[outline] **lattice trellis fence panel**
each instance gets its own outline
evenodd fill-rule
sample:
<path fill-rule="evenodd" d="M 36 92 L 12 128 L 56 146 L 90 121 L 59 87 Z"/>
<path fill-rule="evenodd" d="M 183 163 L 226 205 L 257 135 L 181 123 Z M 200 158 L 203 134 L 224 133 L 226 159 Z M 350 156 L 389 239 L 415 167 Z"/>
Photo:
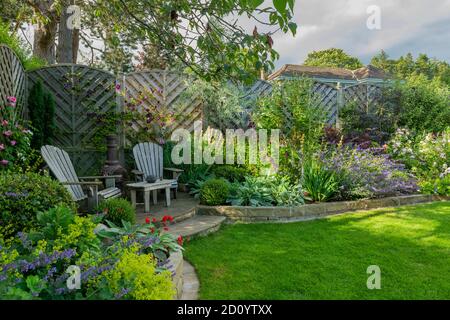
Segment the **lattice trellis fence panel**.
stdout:
<path fill-rule="evenodd" d="M 238 86 L 232 83 L 228 84 L 236 89 L 235 93 L 239 94 L 239 103 L 242 108 L 242 112 L 236 112 L 232 113 L 228 120 L 222 120 L 214 114 L 210 114 L 204 109 L 204 114 L 206 125 L 223 130 L 228 129 L 246 129 L 250 127 L 252 123 L 251 114 L 256 105 L 257 99 L 270 93 L 272 89 L 272 85 L 268 82 L 263 80 L 257 80 L 252 86 Z"/>
<path fill-rule="evenodd" d="M 153 70 L 128 74 L 123 77 L 122 82 L 125 104 L 129 101 L 138 99 L 142 102 L 139 109 L 144 113 L 146 108 L 150 107 L 154 107 L 167 112 L 172 112 L 175 116 L 175 122 L 168 127 L 168 136 L 176 129 L 181 128 L 193 131 L 194 127 L 194 122 L 202 119 L 202 103 L 200 98 L 196 96 L 180 99 L 187 88 L 186 79 L 180 73 L 161 70 Z"/>
<path fill-rule="evenodd" d="M 379 102 L 382 98 L 382 90 L 381 86 L 373 84 L 360 84 L 355 86 L 351 86 L 343 89 L 344 100 L 343 103 L 344 106 L 350 103 L 355 103 L 361 111 L 369 112 L 371 108 L 376 108 Z"/>
<path fill-rule="evenodd" d="M 343 89 L 344 105 L 346 105 L 350 103 L 354 103 L 362 110 L 367 110 L 368 106 L 367 91 L 367 85 L 363 84 L 352 86 Z"/>
<path fill-rule="evenodd" d="M 318 82 L 313 83 L 313 94 L 317 97 L 317 101 L 318 105 L 322 106 L 326 111 L 328 116 L 328 123 L 336 123 L 336 121 L 338 110 L 338 92 L 335 86 L 329 84 Z"/>
<path fill-rule="evenodd" d="M 103 113 L 109 111 L 118 110 L 115 91 L 115 76 L 109 73 L 85 66 L 68 64 L 69 65 L 57 65 L 36 70 L 29 73 L 29 88 L 40 80 L 47 89 L 52 92 L 56 103 L 56 117 L 55 121 L 57 131 L 53 144 L 65 150 L 69 153 L 79 175 L 89 174 L 98 171 L 104 160 L 104 152 L 98 152 L 92 140 L 95 135 L 102 127 L 97 118 L 92 116 L 89 112 Z"/>
<path fill-rule="evenodd" d="M 27 94 L 26 87 L 27 78 L 21 62 L 12 50 L 7 46 L 0 44 L 0 106 L 4 105 L 8 96 L 13 96 L 17 98 L 14 117 L 15 120 L 23 118 L 25 115 Z M 0 110 L 0 115 L 3 116 L 1 108 Z"/>

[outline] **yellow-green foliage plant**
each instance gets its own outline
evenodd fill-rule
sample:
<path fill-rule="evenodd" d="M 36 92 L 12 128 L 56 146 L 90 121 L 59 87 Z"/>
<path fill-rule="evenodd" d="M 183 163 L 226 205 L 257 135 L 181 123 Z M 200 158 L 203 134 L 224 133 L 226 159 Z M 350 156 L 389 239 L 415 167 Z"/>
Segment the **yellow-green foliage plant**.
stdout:
<path fill-rule="evenodd" d="M 156 274 L 156 259 L 150 254 L 138 254 L 138 246 L 134 246 L 125 249 L 115 267 L 106 274 L 107 281 L 112 292 L 118 297 L 122 295 L 122 299 L 143 300 L 171 300 L 176 293 L 171 280 L 171 272 L 166 270 Z"/>

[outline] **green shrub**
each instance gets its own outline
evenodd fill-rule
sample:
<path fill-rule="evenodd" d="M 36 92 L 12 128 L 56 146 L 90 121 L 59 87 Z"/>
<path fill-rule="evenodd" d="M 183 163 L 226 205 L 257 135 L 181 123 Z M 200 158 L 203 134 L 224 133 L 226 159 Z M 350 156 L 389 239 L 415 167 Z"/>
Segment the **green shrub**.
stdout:
<path fill-rule="evenodd" d="M 419 185 L 421 193 L 428 194 L 435 194 L 439 195 L 450 196 L 450 175 L 441 178 L 439 178 L 432 180 L 426 180 L 419 182 Z"/>
<path fill-rule="evenodd" d="M 74 201 L 66 188 L 62 185 L 48 176 L 31 173 L 19 174 L 8 173 L 0 175 L 0 225 L 4 226 L 12 225 L 11 236 L 19 231 L 26 231 L 32 228 L 36 225 L 38 212 L 45 211 L 60 204 L 64 204 L 75 211 L 76 207 Z"/>
<path fill-rule="evenodd" d="M 415 75 L 408 78 L 405 83 L 399 84 L 399 102 L 401 107 L 398 127 L 405 127 L 418 132 L 424 131 L 429 132 L 439 132 L 445 130 L 448 126 L 450 122 L 450 113 L 449 102 L 450 90 L 448 85 L 444 84 L 438 79 L 429 80 L 423 75 Z"/>
<path fill-rule="evenodd" d="M 303 190 L 307 191 L 309 198 L 314 201 L 326 201 L 330 199 L 338 193 L 339 187 L 339 178 L 335 172 L 327 169 L 317 161 L 311 160 L 304 164 L 304 171 L 301 179 L 301 183 Z"/>
<path fill-rule="evenodd" d="M 245 176 L 249 173 L 248 172 L 245 168 L 241 167 L 234 166 L 228 165 L 220 165 L 215 167 L 214 166 L 213 172 L 215 176 L 219 178 L 223 178 L 229 181 L 230 182 L 241 182 L 245 180 Z"/>
<path fill-rule="evenodd" d="M 214 206 L 215 205 L 221 205 L 225 204 L 229 194 L 229 186 L 228 182 L 222 179 L 212 179 L 205 182 L 202 187 L 200 191 L 200 203 L 206 205 Z"/>
<path fill-rule="evenodd" d="M 31 50 L 27 49 L 23 41 L 16 35 L 10 31 L 9 24 L 4 22 L 0 21 L 0 44 L 4 44 L 11 48 L 15 53 L 18 57 L 22 64 L 26 70 L 31 70 L 36 69 L 46 64 L 44 60 L 37 58 L 32 55 Z"/>
<path fill-rule="evenodd" d="M 97 208 L 97 211 L 105 213 L 105 219 L 117 225 L 122 226 L 122 220 L 132 223 L 135 223 L 136 217 L 136 212 L 131 203 L 127 200 L 118 198 L 119 199 L 109 199 L 111 200 L 101 202 Z"/>
<path fill-rule="evenodd" d="M 52 138 L 54 137 L 55 129 L 55 102 L 52 94 L 43 88 L 42 81 L 38 81 L 32 88 L 29 95 L 28 102 L 29 114 L 33 129 L 33 134 L 31 142 L 34 149 L 40 149 L 41 146 L 52 143 Z"/>

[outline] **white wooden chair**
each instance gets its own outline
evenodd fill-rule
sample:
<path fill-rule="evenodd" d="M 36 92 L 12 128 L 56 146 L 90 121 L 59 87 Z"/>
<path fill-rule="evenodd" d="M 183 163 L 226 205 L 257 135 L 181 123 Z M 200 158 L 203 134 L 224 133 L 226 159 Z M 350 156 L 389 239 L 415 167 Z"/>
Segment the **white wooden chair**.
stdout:
<path fill-rule="evenodd" d="M 133 153 L 137 169 L 132 171 L 136 176 L 138 181 L 145 181 L 146 177 L 151 175 L 159 179 L 163 177 L 163 172 L 166 171 L 172 172 L 172 176 L 173 182 L 171 186 L 171 189 L 173 192 L 175 200 L 177 195 L 178 182 L 178 178 L 183 171 L 182 169 L 172 168 L 163 168 L 163 148 L 159 145 L 155 143 L 147 142 L 143 142 L 145 143 L 140 143 L 134 146 Z"/>
<path fill-rule="evenodd" d="M 105 176 L 98 176 L 78 177 L 74 169 L 73 165 L 67 152 L 56 147 L 47 145 L 41 147 L 41 154 L 53 174 L 59 182 L 66 186 L 67 189 L 72 196 L 75 202 L 81 202 L 86 199 L 89 209 L 93 209 L 98 205 L 99 201 L 121 196 L 121 190 L 115 186 L 115 179 L 122 177 L 117 175 Z M 104 184 L 99 180 L 104 180 L 106 188 L 99 191 L 98 188 Z M 87 192 L 82 188 L 84 186 Z"/>

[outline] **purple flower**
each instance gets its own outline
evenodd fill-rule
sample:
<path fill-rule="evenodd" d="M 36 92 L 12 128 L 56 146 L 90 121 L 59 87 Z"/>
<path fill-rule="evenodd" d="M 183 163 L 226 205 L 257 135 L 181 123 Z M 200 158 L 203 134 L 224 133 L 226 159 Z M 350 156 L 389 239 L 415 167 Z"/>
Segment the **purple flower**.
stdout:
<path fill-rule="evenodd" d="M 4 166 L 7 166 L 9 162 L 8 160 L 4 159 L 0 161 L 0 164 Z"/>
<path fill-rule="evenodd" d="M 8 137 L 12 136 L 13 132 L 10 130 L 6 130 L 8 131 L 4 131 L 3 134 L 4 136 Z"/>
<path fill-rule="evenodd" d="M 130 290 L 126 288 L 122 288 L 122 290 L 117 294 L 115 296 L 116 299 L 120 299 L 124 296 L 130 292 Z"/>
<path fill-rule="evenodd" d="M 13 140 L 9 143 L 13 146 L 15 146 L 17 143 L 17 141 L 15 140 Z"/>

